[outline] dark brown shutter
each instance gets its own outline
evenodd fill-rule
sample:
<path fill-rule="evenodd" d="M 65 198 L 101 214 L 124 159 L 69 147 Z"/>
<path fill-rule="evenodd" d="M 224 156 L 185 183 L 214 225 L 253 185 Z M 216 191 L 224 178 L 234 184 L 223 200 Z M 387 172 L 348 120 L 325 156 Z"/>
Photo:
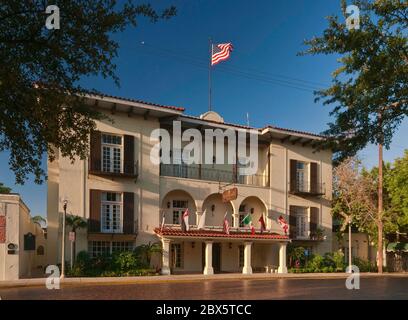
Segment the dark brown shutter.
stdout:
<path fill-rule="evenodd" d="M 310 187 L 311 193 L 315 193 L 314 194 L 318 192 L 318 164 L 314 162 L 310 163 L 311 167 L 310 168 Z"/>
<path fill-rule="evenodd" d="M 101 191 L 99 190 L 95 190 L 91 189 L 90 192 L 90 210 L 89 225 L 89 229 L 88 227 L 89 232 L 101 232 L 101 226 L 100 222 L 101 218 Z"/>
<path fill-rule="evenodd" d="M 293 239 L 294 238 L 296 238 L 296 208 L 298 207 L 294 206 L 290 206 L 289 223 L 289 237 Z"/>
<path fill-rule="evenodd" d="M 319 209 L 315 207 L 311 207 L 310 210 L 310 232 L 311 234 L 316 233 L 319 220 Z"/>
<path fill-rule="evenodd" d="M 92 171 L 101 171 L 101 132 L 99 131 L 92 131 L 90 137 L 90 151 L 89 166 L 89 170 Z"/>
<path fill-rule="evenodd" d="M 133 234 L 134 232 L 134 193 L 128 192 L 124 192 L 123 197 L 123 202 L 124 206 L 123 211 L 123 233 L 126 234 Z"/>
<path fill-rule="evenodd" d="M 290 192 L 295 192 L 296 190 L 296 178 L 297 164 L 297 160 L 290 159 Z"/>
<path fill-rule="evenodd" d="M 135 173 L 135 162 L 134 149 L 135 151 L 134 144 L 134 136 L 126 135 L 124 137 L 124 173 L 127 174 L 134 175 Z"/>

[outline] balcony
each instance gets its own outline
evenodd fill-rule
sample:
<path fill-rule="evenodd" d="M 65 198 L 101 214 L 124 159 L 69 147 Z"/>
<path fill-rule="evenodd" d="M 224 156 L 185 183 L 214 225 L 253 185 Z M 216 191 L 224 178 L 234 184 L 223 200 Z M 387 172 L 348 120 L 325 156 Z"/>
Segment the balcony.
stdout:
<path fill-rule="evenodd" d="M 307 196 L 320 196 L 325 194 L 326 192 L 324 183 L 310 182 L 305 180 L 301 181 L 297 180 L 294 184 L 295 185 L 290 184 L 290 192 L 291 194 Z"/>
<path fill-rule="evenodd" d="M 137 162 L 133 164 L 133 166 L 129 164 L 127 164 L 121 172 L 104 171 L 101 169 L 99 169 L 100 167 L 96 170 L 89 170 L 89 174 L 106 177 L 110 177 L 115 178 L 115 177 L 122 178 L 130 178 L 137 179 L 138 177 L 139 171 L 138 160 Z"/>
<path fill-rule="evenodd" d="M 166 164 L 160 164 L 160 176 L 166 176 L 182 178 L 221 182 L 230 183 L 234 183 L 248 185 L 264 187 L 268 186 L 268 180 L 266 175 L 261 175 L 239 176 L 236 172 L 235 166 L 231 166 L 231 170 L 223 170 L 211 168 L 204 168 L 199 165 L 188 165 Z"/>

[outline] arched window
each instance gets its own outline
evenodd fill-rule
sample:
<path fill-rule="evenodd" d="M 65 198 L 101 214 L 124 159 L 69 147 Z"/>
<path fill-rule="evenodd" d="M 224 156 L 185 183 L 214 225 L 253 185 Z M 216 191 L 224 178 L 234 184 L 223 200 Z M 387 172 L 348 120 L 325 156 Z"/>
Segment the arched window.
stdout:
<path fill-rule="evenodd" d="M 37 255 L 44 255 L 44 247 L 42 246 L 38 246 L 37 251 Z"/>

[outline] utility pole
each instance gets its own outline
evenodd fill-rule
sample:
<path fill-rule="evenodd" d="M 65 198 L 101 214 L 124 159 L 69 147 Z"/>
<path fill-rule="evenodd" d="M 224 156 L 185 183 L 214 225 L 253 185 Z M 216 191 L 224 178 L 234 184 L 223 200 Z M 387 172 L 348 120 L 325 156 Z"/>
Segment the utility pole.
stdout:
<path fill-rule="evenodd" d="M 378 175 L 378 215 L 377 219 L 378 233 L 378 273 L 383 273 L 383 223 L 382 219 L 383 211 L 383 136 L 381 131 L 380 142 L 379 140 L 378 151 L 379 151 L 378 156 L 378 170 L 379 168 Z M 379 119 L 379 123 L 382 132 L 382 115 L 380 110 L 379 116 L 378 114 Z"/>
<path fill-rule="evenodd" d="M 66 217 L 66 213 L 68 200 L 64 198 L 63 203 L 63 208 L 64 212 L 63 217 L 62 238 L 62 242 L 61 263 L 61 273 L 60 278 L 63 279 L 64 279 L 65 275 L 65 241 Z"/>

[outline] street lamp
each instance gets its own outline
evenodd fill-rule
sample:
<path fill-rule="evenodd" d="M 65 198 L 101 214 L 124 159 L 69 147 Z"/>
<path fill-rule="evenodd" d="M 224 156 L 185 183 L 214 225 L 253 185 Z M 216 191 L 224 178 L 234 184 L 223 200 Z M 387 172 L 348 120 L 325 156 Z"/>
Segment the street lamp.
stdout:
<path fill-rule="evenodd" d="M 62 238 L 62 242 L 61 265 L 61 273 L 60 277 L 62 280 L 65 276 L 65 241 L 66 217 L 66 213 L 68 201 L 66 197 L 65 196 L 62 202 L 63 202 L 63 208 L 64 212 L 63 217 Z"/>

